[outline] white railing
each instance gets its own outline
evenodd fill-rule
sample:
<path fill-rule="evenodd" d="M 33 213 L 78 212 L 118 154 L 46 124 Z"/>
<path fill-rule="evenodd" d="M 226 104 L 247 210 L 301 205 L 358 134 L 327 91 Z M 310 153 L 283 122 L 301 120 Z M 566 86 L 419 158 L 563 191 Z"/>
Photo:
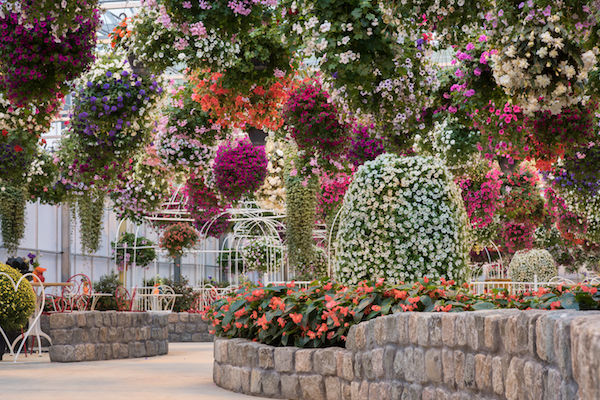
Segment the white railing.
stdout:
<path fill-rule="evenodd" d="M 554 287 L 562 284 L 570 286 L 576 284 L 573 280 L 560 277 L 555 277 L 546 282 L 539 282 L 535 274 L 533 282 L 518 282 L 507 280 L 477 281 L 471 281 L 469 284 L 470 289 L 476 294 L 482 294 L 490 292 L 495 289 L 507 289 L 510 294 L 515 294 L 530 291 L 536 291 L 543 287 Z"/>
<path fill-rule="evenodd" d="M 135 289 L 135 293 L 133 301 L 133 311 L 139 311 L 168 312 L 172 311 L 177 297 L 181 297 L 181 294 L 175 294 L 174 290 L 169 286 L 165 285 L 161 285 L 153 287 L 140 287 Z"/>
<path fill-rule="evenodd" d="M 239 286 L 232 285 L 224 288 L 218 288 L 211 285 L 205 285 L 203 286 L 194 288 L 195 300 L 192 309 L 195 311 L 203 311 L 207 307 L 211 305 L 217 300 L 225 296 L 230 293 L 234 292 Z"/>
<path fill-rule="evenodd" d="M 296 286 L 302 288 L 308 288 L 312 282 L 310 281 L 270 281 L 265 283 L 267 284 L 265 285 L 272 285 L 276 286 L 281 285 L 281 286 L 293 283 L 295 287 Z"/>

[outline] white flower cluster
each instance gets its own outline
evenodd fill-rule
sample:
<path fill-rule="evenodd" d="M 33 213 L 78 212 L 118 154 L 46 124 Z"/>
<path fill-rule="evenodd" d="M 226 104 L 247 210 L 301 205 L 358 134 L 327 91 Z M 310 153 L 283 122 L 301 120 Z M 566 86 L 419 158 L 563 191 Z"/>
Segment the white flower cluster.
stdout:
<path fill-rule="evenodd" d="M 432 105 L 434 99 L 427 94 L 436 90 L 439 85 L 436 72 L 432 65 L 425 60 L 423 52 L 416 51 L 414 60 L 410 57 L 396 60 L 396 78 L 381 80 L 372 94 L 362 93 L 366 97 L 379 97 L 380 107 L 378 115 L 374 115 L 376 119 L 381 120 L 385 123 L 390 123 L 396 135 L 402 135 L 415 130 L 415 124 L 423 109 Z M 418 130 L 424 129 L 425 125 L 420 121 L 416 126 Z"/>
<path fill-rule="evenodd" d="M 442 277 L 449 279 L 461 280 L 466 277 L 469 242 L 468 222 L 461 196 L 448 171 L 441 161 L 428 157 L 400 157 L 390 154 L 383 154 L 376 159 L 366 163 L 358 169 L 345 197 L 339 225 L 337 263 L 337 278 L 348 284 L 354 284 L 365 279 L 375 279 L 383 277 L 393 282 L 411 281 L 424 276 L 435 279 Z"/>
<path fill-rule="evenodd" d="M 47 114 L 33 105 L 28 105 L 24 107 L 14 107 L 0 92 L 0 131 L 5 130 L 9 131 L 16 130 L 20 130 L 39 133 L 47 130 L 53 117 L 52 113 Z"/>
<path fill-rule="evenodd" d="M 272 139 L 268 138 L 265 148 L 268 160 L 267 172 L 267 176 L 263 185 L 256 193 L 257 202 L 262 208 L 285 212 L 286 196 L 284 181 L 284 174 L 285 160 L 283 147 L 283 143 Z"/>
<path fill-rule="evenodd" d="M 245 271 L 253 271 L 264 272 L 277 270 L 282 261 L 283 251 L 282 247 L 275 244 L 273 239 L 264 237 L 254 239 L 242 248 L 241 254 L 244 264 Z"/>
<path fill-rule="evenodd" d="M 585 88 L 589 73 L 595 67 L 597 60 L 595 52 L 591 50 L 584 52 L 578 44 L 574 32 L 570 33 L 558 24 L 558 15 L 548 17 L 548 25 L 536 24 L 535 20 L 515 29 L 509 34 L 504 35 L 501 40 L 502 50 L 492 56 L 492 67 L 495 80 L 516 102 L 529 115 L 541 110 L 559 114 L 564 107 L 584 101 Z"/>
<path fill-rule="evenodd" d="M 444 161 L 447 166 L 452 170 L 470 165 L 474 165 L 475 160 L 474 156 L 477 150 L 477 143 L 479 142 L 480 136 L 477 131 L 468 129 L 459 124 L 456 118 L 451 117 L 440 122 L 435 122 L 433 129 L 428 132 L 426 136 L 416 135 L 414 149 L 419 153 L 430 153 Z"/>
<path fill-rule="evenodd" d="M 537 282 L 547 282 L 558 275 L 558 270 L 555 262 L 552 256 L 547 250 L 542 249 L 518 250 L 514 255 L 509 265 L 509 276 L 512 281 L 519 282 L 534 282 L 534 275 L 537 275 Z"/>
<path fill-rule="evenodd" d="M 232 67 L 237 63 L 240 52 L 240 46 L 239 42 L 234 42 L 212 29 L 204 37 L 192 39 L 186 38 L 186 40 L 189 40 L 195 50 L 195 57 L 214 70 L 223 70 Z"/>
<path fill-rule="evenodd" d="M 183 134 L 178 134 L 175 132 L 171 132 L 167 129 L 158 133 L 157 138 L 157 153 L 165 165 L 177 168 L 180 167 L 196 171 L 206 171 L 210 170 L 210 164 L 215 156 L 215 150 L 213 146 L 207 146 L 198 140 Z"/>

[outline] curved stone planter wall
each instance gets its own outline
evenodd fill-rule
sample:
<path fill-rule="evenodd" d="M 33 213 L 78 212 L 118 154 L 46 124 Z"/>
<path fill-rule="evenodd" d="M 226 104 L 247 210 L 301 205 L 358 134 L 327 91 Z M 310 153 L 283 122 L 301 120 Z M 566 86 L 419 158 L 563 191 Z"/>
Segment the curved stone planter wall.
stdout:
<path fill-rule="evenodd" d="M 49 349 L 50 360 L 54 362 L 70 362 L 145 357 L 168 354 L 168 315 L 137 312 L 93 311 L 89 312 L 55 313 L 48 316 L 48 333 L 53 342 Z"/>
<path fill-rule="evenodd" d="M 325 400 L 404 399 L 440 400 L 471 399 L 566 399 L 600 399 L 600 313 L 592 312 L 493 310 L 489 311 L 454 313 L 402 313 L 380 318 L 354 326 L 349 333 L 346 349 L 333 348 L 321 349 L 276 348 L 240 339 L 215 339 L 214 381 L 218 385 L 229 390 L 255 395 L 286 399 Z"/>
<path fill-rule="evenodd" d="M 168 334 L 169 342 L 212 342 L 215 336 L 209 333 L 209 327 L 207 322 L 203 321 L 201 315 L 196 313 L 191 313 L 183 312 L 181 313 L 170 313 L 169 315 Z"/>

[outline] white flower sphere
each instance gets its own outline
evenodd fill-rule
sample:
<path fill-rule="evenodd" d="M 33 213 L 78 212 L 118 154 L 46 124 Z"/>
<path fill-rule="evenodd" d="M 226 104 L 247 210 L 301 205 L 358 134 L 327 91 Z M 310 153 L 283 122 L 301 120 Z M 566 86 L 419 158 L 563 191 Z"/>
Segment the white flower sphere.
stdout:
<path fill-rule="evenodd" d="M 468 222 L 460 194 L 453 181 L 452 176 L 442 162 L 432 157 L 401 157 L 390 154 L 384 154 L 359 168 L 346 194 L 340 218 L 337 259 L 337 279 L 348 284 L 355 284 L 363 280 L 382 278 L 392 282 L 411 281 L 426 276 L 433 279 L 443 278 L 463 281 L 467 274 L 467 258 L 469 245 Z"/>
<path fill-rule="evenodd" d="M 534 275 L 537 275 L 537 282 L 547 282 L 558 275 L 558 270 L 555 262 L 552 256 L 547 250 L 541 249 L 532 249 L 528 250 L 521 250 L 515 253 L 509 265 L 509 275 L 511 280 L 517 282 L 534 282 Z"/>

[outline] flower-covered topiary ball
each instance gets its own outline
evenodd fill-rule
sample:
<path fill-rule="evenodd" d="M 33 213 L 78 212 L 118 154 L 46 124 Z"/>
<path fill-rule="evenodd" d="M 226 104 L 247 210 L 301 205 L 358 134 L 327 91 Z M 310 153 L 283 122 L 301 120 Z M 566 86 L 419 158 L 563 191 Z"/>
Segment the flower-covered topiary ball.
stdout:
<path fill-rule="evenodd" d="M 245 194 L 251 194 L 260 188 L 266 178 L 268 161 L 264 147 L 255 147 L 247 140 L 239 140 L 234 142 L 226 142 L 219 147 L 214 163 L 213 168 L 216 188 L 220 191 L 223 196 L 230 200 L 234 201 L 238 200 Z"/>
<path fill-rule="evenodd" d="M 0 275 L 0 327 L 5 331 L 18 330 L 26 326 L 29 317 L 33 314 L 35 307 L 35 296 L 29 281 L 23 279 L 15 292 L 13 282 L 5 275 Z M 13 268 L 0 263 L 0 273 L 4 273 L 11 277 L 16 285 L 22 276 L 20 272 Z"/>
<path fill-rule="evenodd" d="M 366 163 L 359 168 L 345 197 L 339 225 L 337 263 L 337 277 L 347 284 L 355 284 L 363 280 L 382 278 L 394 282 L 415 280 L 422 277 L 462 280 L 466 278 L 469 241 L 467 216 L 458 190 L 453 181 L 451 175 L 441 161 L 428 157 L 400 157 L 390 154 L 383 154 L 374 160 Z"/>
<path fill-rule="evenodd" d="M 536 274 L 538 282 L 547 282 L 558 274 L 557 266 L 552 256 L 547 250 L 541 249 L 532 249 L 528 250 L 521 250 L 515 253 L 509 265 L 509 275 L 511 280 L 517 282 L 533 282 Z"/>

